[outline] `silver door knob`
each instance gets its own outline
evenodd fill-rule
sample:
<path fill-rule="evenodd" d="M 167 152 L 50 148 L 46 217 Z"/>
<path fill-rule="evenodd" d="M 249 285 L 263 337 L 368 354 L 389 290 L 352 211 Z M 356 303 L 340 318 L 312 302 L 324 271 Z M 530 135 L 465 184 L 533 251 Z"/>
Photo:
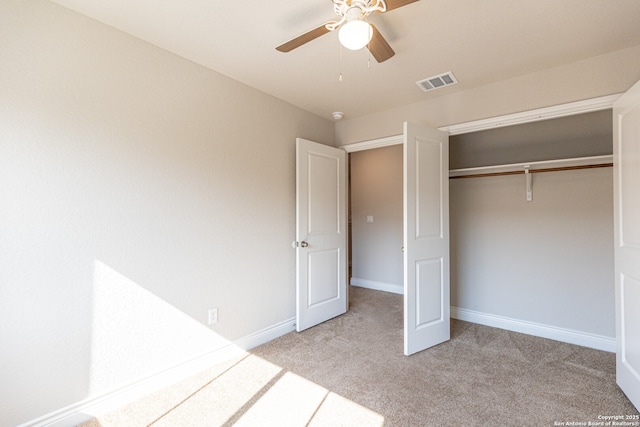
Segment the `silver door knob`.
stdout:
<path fill-rule="evenodd" d="M 300 248 L 301 247 L 305 248 L 309 246 L 309 245 L 306 241 L 302 241 L 300 244 Z"/>

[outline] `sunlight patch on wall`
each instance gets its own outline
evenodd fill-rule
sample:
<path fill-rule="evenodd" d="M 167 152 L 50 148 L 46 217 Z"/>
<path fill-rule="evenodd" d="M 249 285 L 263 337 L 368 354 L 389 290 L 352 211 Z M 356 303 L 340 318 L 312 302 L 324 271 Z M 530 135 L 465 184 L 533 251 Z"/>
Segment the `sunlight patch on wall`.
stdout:
<path fill-rule="evenodd" d="M 99 260 L 95 260 L 93 274 L 92 327 L 91 335 L 90 396 L 104 393 L 161 371 L 193 358 L 193 354 L 202 354 L 232 344 L 227 340 Z"/>
<path fill-rule="evenodd" d="M 357 425 L 384 426 L 383 416 L 292 372 L 284 372 L 282 368 L 266 360 L 246 352 L 104 263 L 95 260 L 93 276 L 93 315 L 91 344 L 90 395 L 99 396 L 151 377 L 193 360 L 193 354 L 206 355 L 217 349 L 238 349 L 234 357 L 240 357 L 221 368 L 211 366 L 193 377 L 186 378 L 170 387 L 152 394 L 111 415 L 104 413 L 98 419 L 128 418 L 157 426 L 192 425 L 221 425 L 228 423 L 240 426 L 268 425 Z"/>

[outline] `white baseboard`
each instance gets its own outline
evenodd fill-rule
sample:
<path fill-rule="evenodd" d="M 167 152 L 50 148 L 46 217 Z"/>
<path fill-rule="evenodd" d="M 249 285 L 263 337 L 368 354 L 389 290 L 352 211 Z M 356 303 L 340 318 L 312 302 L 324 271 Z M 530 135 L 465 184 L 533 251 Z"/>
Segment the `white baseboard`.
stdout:
<path fill-rule="evenodd" d="M 295 326 L 296 318 L 294 317 L 266 328 L 260 331 L 256 332 L 234 341 L 235 345 L 245 350 L 249 350 L 272 340 L 295 330 Z"/>
<path fill-rule="evenodd" d="M 34 427 L 38 426 L 57 427 L 72 427 L 89 420 L 96 416 L 107 413 L 190 376 L 198 373 L 209 367 L 235 357 L 240 357 L 246 354 L 246 351 L 295 330 L 295 318 L 291 318 L 241 338 L 225 346 L 208 352 L 128 385 L 96 397 L 83 400 L 18 426 L 19 427 Z"/>
<path fill-rule="evenodd" d="M 456 319 L 512 331 L 537 336 L 605 351 L 610 352 L 616 352 L 616 342 L 614 338 L 568 329 L 531 322 L 490 314 L 475 311 L 451 306 L 450 310 L 451 317 Z"/>
<path fill-rule="evenodd" d="M 352 277 L 350 281 L 350 285 L 369 289 L 378 290 L 389 292 L 397 294 L 403 294 L 404 290 L 403 285 L 392 284 L 380 282 L 373 281 Z"/>
<path fill-rule="evenodd" d="M 243 354 L 248 350 L 295 330 L 295 318 L 291 318 L 241 338 L 226 346 L 201 355 L 146 378 L 100 396 L 81 401 L 18 426 L 23 427 L 45 426 L 50 427 L 72 427 L 93 417 L 111 411 L 189 376 L 193 375 L 215 364 Z M 457 319 L 569 343 L 611 352 L 615 352 L 616 346 L 615 338 L 598 335 L 531 322 L 455 307 L 451 307 L 451 317 Z M 350 285 L 399 294 L 403 294 L 403 286 L 352 278 Z"/>

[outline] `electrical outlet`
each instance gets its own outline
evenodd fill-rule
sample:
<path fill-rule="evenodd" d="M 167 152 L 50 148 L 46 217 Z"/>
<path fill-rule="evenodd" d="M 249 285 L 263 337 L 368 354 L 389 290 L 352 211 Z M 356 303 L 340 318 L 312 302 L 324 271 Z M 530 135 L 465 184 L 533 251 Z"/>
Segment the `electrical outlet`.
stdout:
<path fill-rule="evenodd" d="M 208 314 L 208 323 L 209 325 L 214 324 L 218 322 L 218 309 L 219 308 L 215 307 L 211 309 L 209 309 Z"/>

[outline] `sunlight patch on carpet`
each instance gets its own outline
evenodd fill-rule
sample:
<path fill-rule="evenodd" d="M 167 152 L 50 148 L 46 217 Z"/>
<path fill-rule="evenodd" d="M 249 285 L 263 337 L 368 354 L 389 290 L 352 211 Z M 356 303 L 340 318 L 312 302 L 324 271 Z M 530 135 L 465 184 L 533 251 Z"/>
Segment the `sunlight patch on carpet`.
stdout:
<path fill-rule="evenodd" d="M 234 426 L 303 426 L 350 425 L 383 426 L 384 422 L 384 417 L 328 390 L 300 376 L 287 372 L 268 390 L 238 421 Z"/>

